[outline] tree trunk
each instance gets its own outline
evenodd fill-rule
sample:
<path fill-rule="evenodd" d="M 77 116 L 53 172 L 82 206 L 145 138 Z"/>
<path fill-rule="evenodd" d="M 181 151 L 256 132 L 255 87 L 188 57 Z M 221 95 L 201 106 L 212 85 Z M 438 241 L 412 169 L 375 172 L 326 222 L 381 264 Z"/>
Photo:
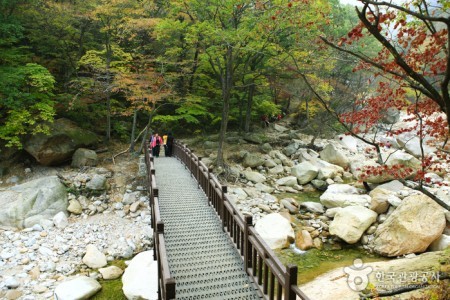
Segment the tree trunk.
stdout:
<path fill-rule="evenodd" d="M 112 56 L 112 51 L 111 46 L 109 41 L 109 37 L 108 36 L 105 44 L 106 50 L 106 90 L 105 88 L 106 96 L 107 115 L 106 134 L 106 140 L 110 142 L 111 136 L 111 98 L 110 100 L 111 94 L 110 90 L 111 88 L 111 74 L 110 67 Z"/>
<path fill-rule="evenodd" d="M 217 157 L 217 166 L 224 167 L 224 161 L 223 150 L 229 115 L 229 110 L 231 94 L 233 77 L 233 48 L 230 46 L 228 46 L 227 51 L 225 58 L 225 72 L 221 74 L 222 95 L 223 103 L 223 107 L 221 124 L 219 136 L 219 141 Z"/>
<path fill-rule="evenodd" d="M 245 124 L 245 132 L 247 133 L 250 131 L 251 117 L 252 106 L 253 102 L 253 98 L 255 90 L 255 84 L 253 78 L 251 84 L 249 87 L 247 101 L 246 113 Z"/>
<path fill-rule="evenodd" d="M 151 124 L 154 111 L 152 111 L 149 116 L 149 117 L 144 134 L 143 135 L 142 142 L 141 140 L 141 145 L 137 153 L 139 153 L 137 154 L 143 153 L 143 148 L 144 150 L 145 143 L 148 139 L 148 134 L 150 130 L 150 126 Z"/>
<path fill-rule="evenodd" d="M 129 152 L 132 153 L 134 152 L 135 143 L 134 138 L 135 140 L 135 134 L 137 119 L 138 109 L 135 109 L 134 111 L 132 127 L 131 135 L 131 139 L 130 143 Z"/>

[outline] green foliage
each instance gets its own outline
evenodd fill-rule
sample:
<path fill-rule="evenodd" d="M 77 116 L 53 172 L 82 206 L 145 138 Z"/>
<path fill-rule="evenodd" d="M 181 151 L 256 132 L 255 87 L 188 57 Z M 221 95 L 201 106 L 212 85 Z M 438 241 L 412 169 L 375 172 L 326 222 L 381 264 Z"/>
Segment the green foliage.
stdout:
<path fill-rule="evenodd" d="M 48 127 L 44 122 L 52 122 L 55 112 L 54 107 L 55 103 L 52 98 L 55 80 L 48 70 L 42 66 L 33 63 L 29 63 L 24 66 L 16 67 L 6 67 L 0 68 L 0 95 L 1 99 L 0 110 L 0 139 L 6 141 L 6 145 L 10 147 L 14 146 L 18 148 L 22 148 L 21 138 L 28 134 L 44 133 L 48 133 Z"/>
<path fill-rule="evenodd" d="M 277 115 L 282 112 L 281 111 L 280 106 L 272 102 L 267 100 L 263 100 L 262 102 L 256 105 L 255 110 L 258 114 L 259 116 L 261 115 L 265 115 L 269 116 L 273 115 Z"/>

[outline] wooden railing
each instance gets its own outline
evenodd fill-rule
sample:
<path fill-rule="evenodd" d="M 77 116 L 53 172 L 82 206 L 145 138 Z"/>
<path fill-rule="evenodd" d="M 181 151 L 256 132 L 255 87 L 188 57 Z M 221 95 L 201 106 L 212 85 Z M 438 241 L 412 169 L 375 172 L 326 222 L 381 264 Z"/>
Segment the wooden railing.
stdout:
<path fill-rule="evenodd" d="M 243 216 L 232 202 L 227 197 L 227 186 L 221 185 L 218 180 L 201 160 L 201 157 L 196 156 L 188 147 L 177 142 L 174 146 L 174 155 L 179 158 L 190 171 L 206 194 L 210 205 L 214 207 L 222 223 L 223 230 L 228 233 L 235 246 L 240 252 L 247 273 L 253 281 L 263 298 L 272 300 L 273 299 L 296 300 L 294 299 L 310 300 L 297 286 L 297 277 L 298 267 L 295 265 L 284 266 L 276 256 L 272 249 L 268 246 L 257 232 L 253 226 L 252 216 L 247 215 Z"/>
<path fill-rule="evenodd" d="M 164 224 L 160 216 L 158 190 L 156 182 L 154 163 L 154 159 L 149 150 L 148 145 L 145 145 L 145 155 L 148 180 L 147 185 L 149 188 L 149 194 L 151 214 L 151 226 L 153 230 L 153 240 L 154 250 L 153 254 L 154 258 L 157 262 L 158 268 L 158 299 L 165 299 L 163 300 L 175 299 L 175 288 L 176 284 L 175 279 L 171 276 L 168 263 L 164 235 Z"/>

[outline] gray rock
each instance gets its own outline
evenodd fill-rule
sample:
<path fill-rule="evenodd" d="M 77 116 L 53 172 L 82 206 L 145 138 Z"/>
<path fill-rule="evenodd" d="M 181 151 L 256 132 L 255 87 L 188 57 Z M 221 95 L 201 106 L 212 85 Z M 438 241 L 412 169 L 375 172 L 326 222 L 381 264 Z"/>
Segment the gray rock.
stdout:
<path fill-rule="evenodd" d="M 291 214 L 295 214 L 298 213 L 298 207 L 293 204 L 294 201 L 295 203 L 295 200 L 291 198 L 285 198 L 280 201 L 281 205 L 285 208 L 288 209 Z"/>
<path fill-rule="evenodd" d="M 317 190 L 324 191 L 326 190 L 328 185 L 326 181 L 318 179 L 313 179 L 311 182 L 311 183 Z"/>
<path fill-rule="evenodd" d="M 306 210 L 314 213 L 318 213 L 323 214 L 324 212 L 324 207 L 321 203 L 308 201 L 309 202 L 302 202 L 300 205 L 300 207 L 304 207 Z"/>
<path fill-rule="evenodd" d="M 256 182 L 255 187 L 258 191 L 268 193 L 272 193 L 274 190 L 275 189 L 271 187 L 263 184 L 261 183 L 257 183 Z"/>
<path fill-rule="evenodd" d="M 65 187 L 56 176 L 44 177 L 15 186 L 7 190 L 0 192 L 0 225 L 11 226 L 19 228 L 31 227 L 35 224 L 39 224 L 42 219 L 49 219 L 59 212 L 65 212 L 67 207 L 67 192 Z"/>
<path fill-rule="evenodd" d="M 395 107 L 390 107 L 386 109 L 386 110 L 383 114 L 382 122 L 388 124 L 393 124 L 397 123 L 400 119 L 400 111 Z"/>
<path fill-rule="evenodd" d="M 309 162 L 306 161 L 292 167 L 291 172 L 292 175 L 297 177 L 299 185 L 300 184 L 304 184 L 308 183 L 316 177 L 318 173 L 318 168 Z"/>
<path fill-rule="evenodd" d="M 258 172 L 251 171 L 251 169 L 247 169 L 243 171 L 243 173 L 244 177 L 248 180 L 255 183 L 261 183 L 266 181 L 266 177 L 260 173 Z"/>
<path fill-rule="evenodd" d="M 123 204 L 130 204 L 130 205 L 135 202 L 138 201 L 139 198 L 141 193 L 137 191 L 135 192 L 128 193 L 130 192 L 128 192 L 123 195 L 123 199 L 122 200 Z"/>
<path fill-rule="evenodd" d="M 262 144 L 260 148 L 262 152 L 267 153 L 268 153 L 273 150 L 272 146 L 268 143 L 263 143 L 265 144 Z"/>
<path fill-rule="evenodd" d="M 282 186 L 291 186 L 291 187 L 297 184 L 297 177 L 293 176 L 289 176 L 281 178 L 276 181 L 276 184 Z"/>
<path fill-rule="evenodd" d="M 87 189 L 94 190 L 105 190 L 106 188 L 106 177 L 103 175 L 95 174 L 89 182 L 87 182 L 86 187 Z"/>
<path fill-rule="evenodd" d="M 96 152 L 93 150 L 82 148 L 78 148 L 75 152 L 72 157 L 72 161 L 71 166 L 75 168 L 79 167 L 88 166 L 96 166 L 98 163 L 98 158 Z"/>
<path fill-rule="evenodd" d="M 336 165 L 340 166 L 344 168 L 348 166 L 349 165 L 349 161 L 347 157 L 343 152 L 338 150 L 331 144 L 327 144 L 324 149 L 320 152 L 320 157 L 321 159 L 330 163 Z"/>
<path fill-rule="evenodd" d="M 289 157 L 296 153 L 300 146 L 300 144 L 296 142 L 289 144 L 288 146 L 283 149 L 283 153 L 287 156 Z"/>
<path fill-rule="evenodd" d="M 279 174 L 284 172 L 284 167 L 282 165 L 278 165 L 268 170 L 268 173 L 272 175 L 274 175 Z"/>
<path fill-rule="evenodd" d="M 243 139 L 248 142 L 254 144 L 262 144 L 263 142 L 262 138 L 259 134 L 253 133 L 248 133 L 250 134 L 246 134 Z"/>
<path fill-rule="evenodd" d="M 255 168 L 264 165 L 265 161 L 260 155 L 253 153 L 249 153 L 247 152 L 244 156 L 242 164 L 244 168 L 250 167 L 251 168 Z"/>

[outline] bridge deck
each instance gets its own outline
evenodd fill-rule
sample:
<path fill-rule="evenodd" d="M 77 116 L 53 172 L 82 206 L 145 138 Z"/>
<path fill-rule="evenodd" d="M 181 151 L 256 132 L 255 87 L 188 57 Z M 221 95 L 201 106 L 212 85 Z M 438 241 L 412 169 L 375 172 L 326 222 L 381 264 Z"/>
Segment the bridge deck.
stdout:
<path fill-rule="evenodd" d="M 175 158 L 169 157 L 155 158 L 156 180 L 159 190 L 159 201 L 161 218 L 164 223 L 164 232 L 170 271 L 176 282 L 176 299 L 260 299 L 243 268 L 243 264 L 238 252 L 227 235 L 222 229 L 221 223 L 214 210 L 208 203 L 205 193 L 199 188 L 196 181 L 182 163 Z"/>

